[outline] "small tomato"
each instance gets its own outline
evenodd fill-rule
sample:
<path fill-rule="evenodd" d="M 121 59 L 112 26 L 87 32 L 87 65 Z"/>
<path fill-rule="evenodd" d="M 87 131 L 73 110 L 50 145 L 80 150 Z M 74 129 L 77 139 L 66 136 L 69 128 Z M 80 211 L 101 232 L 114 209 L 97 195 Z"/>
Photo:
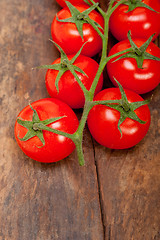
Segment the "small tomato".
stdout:
<path fill-rule="evenodd" d="M 91 133 L 95 140 L 102 145 L 109 148 L 114 149 L 124 149 L 132 147 L 138 143 L 143 139 L 147 132 L 149 128 L 150 124 L 150 112 L 148 106 L 146 105 L 141 106 L 134 111 L 141 120 L 146 122 L 142 124 L 137 121 L 130 118 L 126 118 L 120 125 L 120 130 L 121 128 L 122 136 L 118 128 L 118 124 L 121 115 L 119 111 L 104 105 L 95 105 L 90 111 L 88 117 L 88 126 Z M 119 88 L 108 88 L 98 93 L 94 99 L 94 101 L 107 100 L 116 100 L 121 99 L 121 94 Z M 129 103 L 138 102 L 144 100 L 137 94 L 129 90 L 125 90 L 126 95 Z"/>
<path fill-rule="evenodd" d="M 25 107 L 19 114 L 16 121 L 15 126 L 15 137 L 18 144 L 24 153 L 29 157 L 37 161 L 47 163 L 55 162 L 65 158 L 75 149 L 75 145 L 72 140 L 68 138 L 58 134 L 44 130 L 39 130 L 34 127 L 34 123 L 42 122 L 40 123 L 45 123 L 46 120 L 60 118 L 54 121 L 46 126 L 66 133 L 73 134 L 77 130 L 79 123 L 77 117 L 73 111 L 68 105 L 57 99 L 48 98 L 46 99 L 42 99 L 34 102 L 29 106 Z M 21 125 L 22 123 L 29 128 L 28 129 Z M 30 133 L 30 139 L 29 136 L 29 131 Z M 21 124 L 17 122 L 20 121 Z M 36 111 L 37 113 L 33 112 Z"/>
<path fill-rule="evenodd" d="M 57 98 L 63 101 L 68 104 L 71 108 L 82 108 L 84 105 L 85 100 L 83 91 L 82 90 L 72 73 L 69 70 L 64 73 L 60 79 L 58 83 L 59 90 L 58 92 L 55 86 L 55 82 L 58 74 L 58 70 L 48 69 L 46 75 L 45 81 L 47 90 L 50 96 L 53 97 Z M 83 74 L 79 72 L 76 72 L 79 78 L 88 91 L 89 90 L 93 81 L 99 66 L 97 62 L 94 60 L 86 56 L 79 55 L 74 64 L 76 66 L 83 70 L 83 71 L 86 75 Z M 103 75 L 101 75 L 101 76 L 98 83 L 95 94 L 99 92 L 102 88 L 103 82 Z M 60 62 L 60 58 L 53 62 L 53 64 L 59 64 Z M 73 57 L 73 54 L 67 57 L 70 61 Z"/>
<path fill-rule="evenodd" d="M 63 49 L 65 53 L 69 55 L 77 53 L 84 43 L 87 42 L 84 47 L 82 51 L 82 55 L 85 55 L 91 57 L 95 55 L 101 51 L 102 45 L 102 40 L 101 38 L 94 28 L 88 23 L 84 23 L 82 31 L 83 31 L 83 39 L 82 37 L 78 31 L 76 26 L 75 23 L 67 22 L 61 22 L 56 19 L 63 20 L 70 18 L 71 14 L 70 10 L 66 7 L 57 13 L 57 17 L 54 17 L 51 27 L 51 34 L 54 42 L 55 42 Z M 89 14 L 89 18 L 93 20 L 103 28 L 104 22 L 103 18 L 99 13 L 94 10 Z M 90 7 L 83 5 L 75 6 L 79 11 L 81 13 L 88 9 Z M 84 22 L 83 18 L 79 21 Z"/>

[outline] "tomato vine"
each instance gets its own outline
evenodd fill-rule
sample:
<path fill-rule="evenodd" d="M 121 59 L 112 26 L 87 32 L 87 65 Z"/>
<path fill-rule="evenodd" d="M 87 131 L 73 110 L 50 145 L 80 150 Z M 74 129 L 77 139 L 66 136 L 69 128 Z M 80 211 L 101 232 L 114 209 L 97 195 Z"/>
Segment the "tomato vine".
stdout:
<path fill-rule="evenodd" d="M 137 6 L 146 7 L 139 1 L 133 1 L 121 0 L 114 4 L 116 0 L 111 0 L 108 7 L 107 11 L 103 11 L 99 6 L 94 0 L 83 0 L 90 5 L 87 10 L 80 12 L 69 2 L 65 1 L 67 5 L 70 10 L 72 17 L 62 20 L 56 17 L 56 21 L 63 23 L 68 22 L 75 24 L 80 35 L 83 41 L 83 24 L 87 23 L 91 25 L 100 37 L 102 41 L 102 51 L 98 69 L 94 79 L 89 90 L 83 85 L 76 72 L 80 72 L 81 74 L 85 74 L 81 69 L 73 65 L 74 61 L 78 58 L 87 42 L 86 42 L 70 61 L 68 57 L 60 45 L 55 42 L 54 43 L 59 50 L 61 54 L 61 61 L 59 64 L 49 65 L 40 66 L 39 68 L 44 68 L 57 70 L 58 73 L 55 84 L 57 91 L 59 91 L 58 83 L 61 77 L 65 72 L 69 70 L 73 75 L 77 81 L 82 90 L 84 94 L 85 99 L 85 103 L 83 108 L 83 112 L 77 130 L 73 133 L 67 133 L 47 126 L 47 124 L 51 123 L 58 120 L 58 118 L 52 118 L 47 121 L 40 121 L 37 112 L 31 107 L 38 120 L 34 123 L 34 117 L 32 123 L 26 121 L 22 119 L 17 119 L 18 124 L 29 129 L 30 137 L 39 136 L 42 143 L 45 144 L 42 131 L 48 131 L 57 134 L 61 135 L 72 140 L 76 146 L 78 157 L 79 163 L 81 166 L 85 164 L 82 145 L 83 141 L 83 134 L 89 113 L 92 108 L 97 105 L 103 105 L 111 108 L 116 110 L 120 113 L 120 117 L 117 126 L 122 138 L 122 132 L 120 126 L 125 120 L 127 118 L 134 120 L 141 124 L 145 124 L 145 122 L 138 117 L 134 111 L 138 108 L 148 103 L 148 101 L 142 101 L 134 102 L 130 103 L 127 99 L 125 92 L 122 87 L 120 83 L 115 80 L 118 84 L 121 95 L 121 99 L 115 100 L 106 100 L 94 101 L 94 97 L 96 88 L 99 80 L 107 63 L 115 57 L 119 57 L 117 61 L 122 58 L 122 54 L 126 54 L 128 56 L 131 52 L 133 57 L 138 59 L 137 54 L 142 56 L 143 60 L 147 58 L 160 61 L 160 59 L 154 57 L 146 53 L 147 44 L 149 44 L 152 39 L 152 37 L 148 40 L 144 47 L 139 48 L 134 45 L 129 32 L 128 36 L 131 43 L 131 48 L 121 51 L 110 56 L 107 56 L 108 41 L 109 27 L 109 21 L 112 14 L 121 4 L 129 4 L 129 11 L 131 11 L 131 5 Z M 104 27 L 102 32 L 102 27 L 89 17 L 89 14 L 96 8 L 104 19 Z M 29 137 L 20 139 L 21 141 L 25 141 L 29 139 Z M 142 60 L 137 67 L 142 68 Z M 33 132 L 30 126 L 32 125 Z"/>

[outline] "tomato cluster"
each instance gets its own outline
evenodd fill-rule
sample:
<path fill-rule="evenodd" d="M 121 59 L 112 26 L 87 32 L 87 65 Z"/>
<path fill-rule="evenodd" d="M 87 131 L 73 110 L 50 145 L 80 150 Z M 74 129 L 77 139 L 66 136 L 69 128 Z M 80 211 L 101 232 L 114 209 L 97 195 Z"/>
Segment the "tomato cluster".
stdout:
<path fill-rule="evenodd" d="M 160 50 L 152 41 L 157 37 L 160 32 L 160 3 L 156 0 L 129 0 L 122 4 L 117 1 L 113 5 L 110 11 L 115 8 L 110 17 L 109 26 L 111 32 L 119 41 L 110 51 L 108 57 L 103 59 L 106 63 L 108 75 L 110 79 L 116 87 L 103 89 L 103 70 L 95 59 L 96 54 L 104 54 L 103 47 L 105 39 L 104 15 L 95 10 L 97 8 L 99 0 L 89 0 L 87 5 L 87 0 L 56 0 L 59 5 L 63 7 L 54 18 L 51 27 L 51 33 L 53 41 L 60 52 L 61 57 L 57 59 L 50 65 L 41 66 L 41 68 L 48 68 L 45 79 L 46 88 L 51 98 L 43 99 L 34 102 L 22 110 L 18 115 L 15 126 L 15 137 L 20 147 L 25 154 L 36 161 L 45 162 L 56 162 L 68 156 L 77 146 L 79 139 L 81 139 L 80 131 L 83 132 L 81 125 L 72 109 L 84 108 L 87 113 L 87 117 L 84 113 L 81 121 L 84 121 L 85 116 L 91 134 L 98 143 L 109 148 L 118 149 L 123 149 L 132 147 L 141 141 L 144 137 L 149 129 L 151 117 L 149 109 L 142 97 L 137 94 L 142 94 L 152 90 L 159 84 Z M 94 87 L 96 77 L 98 76 L 96 87 Z"/>

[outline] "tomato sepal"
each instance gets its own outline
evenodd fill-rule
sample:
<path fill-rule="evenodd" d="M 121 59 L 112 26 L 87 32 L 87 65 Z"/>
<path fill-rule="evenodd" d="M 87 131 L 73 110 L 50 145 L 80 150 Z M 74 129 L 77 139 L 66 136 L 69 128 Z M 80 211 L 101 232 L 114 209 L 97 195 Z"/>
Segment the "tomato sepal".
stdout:
<path fill-rule="evenodd" d="M 101 104 L 116 110 L 119 112 L 120 112 L 120 118 L 118 122 L 118 129 L 121 135 L 121 139 L 122 137 L 122 131 L 120 127 L 120 125 L 127 119 L 125 118 L 129 118 L 138 122 L 141 124 L 145 124 L 147 122 L 142 120 L 141 120 L 134 111 L 138 108 L 149 103 L 149 100 L 140 101 L 138 102 L 134 102 L 130 103 L 128 100 L 124 90 L 121 84 L 114 78 L 114 79 L 118 85 L 121 95 L 121 99 L 117 100 L 96 101 L 93 102 L 93 106 Z"/>
<path fill-rule="evenodd" d="M 51 40 L 50 41 L 55 44 L 58 49 L 59 49 L 61 57 L 60 58 L 61 60 L 59 64 L 45 65 L 43 65 L 36 68 L 45 68 L 49 69 L 58 70 L 59 71 L 57 77 L 56 76 L 55 86 L 58 93 L 59 93 L 59 88 L 58 84 L 60 79 L 66 71 L 70 70 L 71 72 L 74 76 L 82 89 L 86 94 L 87 90 L 80 80 L 76 72 L 75 71 L 79 72 L 79 73 L 83 74 L 88 77 L 86 73 L 80 68 L 77 66 L 73 65 L 74 63 L 81 53 L 83 48 L 87 42 L 85 42 L 79 50 L 70 61 L 68 58 L 68 57 L 63 50 L 58 44 Z"/>
<path fill-rule="evenodd" d="M 88 0 L 84 0 L 84 2 L 90 6 L 91 6 L 90 2 Z"/>
<path fill-rule="evenodd" d="M 99 4 L 100 3 L 95 3 L 87 9 L 85 11 L 81 12 L 74 6 L 70 3 L 71 2 L 66 1 L 67 7 L 69 8 L 71 15 L 71 17 L 66 19 L 59 19 L 57 15 L 56 16 L 56 20 L 60 22 L 67 23 L 73 23 L 75 24 L 80 35 L 83 41 L 83 24 L 87 23 L 91 24 L 98 33 L 102 36 L 101 31 L 100 33 L 99 28 L 103 30 L 103 28 L 96 22 L 89 17 L 89 14 L 95 9 L 96 9 Z"/>
<path fill-rule="evenodd" d="M 140 47 L 137 46 L 134 42 L 131 37 L 131 33 L 129 30 L 128 35 L 128 39 L 131 45 L 131 50 L 128 52 L 119 57 L 112 62 L 115 62 L 121 59 L 128 58 L 132 58 L 136 60 L 138 68 L 144 69 L 142 68 L 144 60 L 148 59 L 158 61 L 160 61 L 160 58 L 159 58 L 148 53 L 146 51 L 147 48 L 151 42 L 155 34 L 152 34 L 144 44 Z M 119 53 L 120 55 L 120 52 Z"/>
<path fill-rule="evenodd" d="M 132 11 L 138 7 L 141 7 L 146 8 L 157 13 L 157 11 L 156 11 L 152 8 L 146 4 L 144 3 L 140 0 L 130 0 L 127 2 L 122 3 L 128 6 L 128 9 L 126 13 L 130 12 L 131 11 Z"/>
<path fill-rule="evenodd" d="M 57 117 L 44 120 L 41 121 L 39 118 L 37 111 L 29 104 L 31 109 L 33 110 L 33 112 L 32 121 L 28 121 L 23 119 L 19 117 L 17 119 L 17 123 L 24 127 L 25 128 L 29 129 L 28 130 L 24 137 L 22 138 L 21 139 L 18 135 L 19 140 L 23 141 L 27 141 L 32 138 L 36 136 L 37 136 L 43 145 L 42 146 L 38 146 L 36 147 L 40 148 L 44 147 L 45 143 L 44 136 L 42 131 L 45 126 L 55 122 L 65 117 L 66 116 Z M 51 128 L 47 128 L 51 130 L 51 129 L 54 130 Z"/>

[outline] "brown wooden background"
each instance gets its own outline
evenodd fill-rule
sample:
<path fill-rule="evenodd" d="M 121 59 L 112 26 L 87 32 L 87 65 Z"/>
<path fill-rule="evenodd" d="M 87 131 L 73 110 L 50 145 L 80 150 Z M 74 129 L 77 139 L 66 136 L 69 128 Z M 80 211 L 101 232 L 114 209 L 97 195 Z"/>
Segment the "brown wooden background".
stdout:
<path fill-rule="evenodd" d="M 86 162 L 85 167 L 79 167 L 75 151 L 69 158 L 55 164 L 42 164 L 34 161 L 25 156 L 16 143 L 14 137 L 14 124 L 17 115 L 29 102 L 48 97 L 44 82 L 45 70 L 30 70 L 35 66 L 52 63 L 58 56 L 58 52 L 48 40 L 50 37 L 50 25 L 55 14 L 60 8 L 54 0 L 0 0 L 0 102 L 1 106 L 0 155 L 0 240 L 128 240 L 160 240 L 160 118 L 160 86 L 144 97 L 153 99 L 150 105 L 152 120 L 150 129 L 146 137 L 134 148 L 122 151 L 109 150 L 97 144 L 91 137 L 87 129 L 85 130 L 84 143 L 84 151 Z M 107 7 L 107 1 L 103 0 L 101 4 Z"/>

